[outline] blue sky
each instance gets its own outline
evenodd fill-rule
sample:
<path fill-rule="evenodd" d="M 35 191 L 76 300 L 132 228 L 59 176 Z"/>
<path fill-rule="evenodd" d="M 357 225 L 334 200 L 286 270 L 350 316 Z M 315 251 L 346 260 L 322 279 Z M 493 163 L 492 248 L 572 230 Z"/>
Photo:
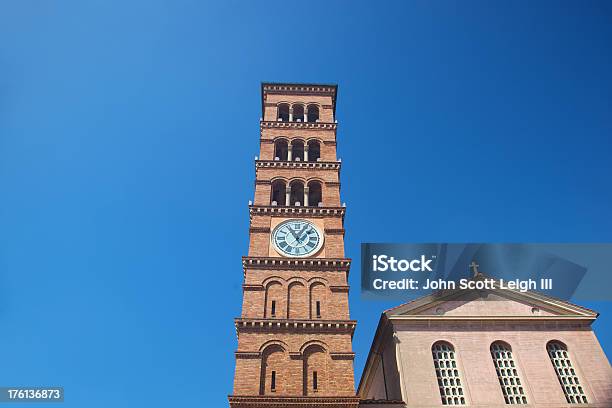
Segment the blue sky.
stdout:
<path fill-rule="evenodd" d="M 248 202 L 253 196 L 254 158 L 258 153 L 261 81 L 338 83 L 339 156 L 343 159 L 342 198 L 347 204 L 346 254 L 353 258 L 351 313 L 360 322 L 354 338 L 356 377 L 358 381 L 380 312 L 392 304 L 359 301 L 359 243 L 381 241 L 612 242 L 611 142 L 612 7 L 609 2 L 538 1 L 477 2 L 473 1 L 324 2 L 82 1 L 20 1 L 4 1 L 0 7 L 0 306 L 2 365 L 0 385 L 64 385 L 67 407 L 112 407 L 223 406 L 231 390 L 236 342 L 233 320 L 241 312 L 241 256 L 247 254 Z M 605 351 L 612 352 L 612 305 L 602 302 L 585 304 L 603 313 L 595 326 Z"/>

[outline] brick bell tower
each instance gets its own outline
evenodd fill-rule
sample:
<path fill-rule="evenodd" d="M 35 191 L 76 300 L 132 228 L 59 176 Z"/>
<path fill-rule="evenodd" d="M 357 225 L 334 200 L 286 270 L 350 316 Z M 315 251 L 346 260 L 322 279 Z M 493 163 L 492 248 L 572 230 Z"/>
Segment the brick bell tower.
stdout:
<path fill-rule="evenodd" d="M 256 178 L 254 204 L 250 206 L 250 242 L 248 256 L 243 257 L 244 277 L 242 315 L 235 320 L 238 342 L 233 394 L 228 397 L 231 408 L 264 407 L 349 407 L 356 408 L 359 402 L 354 390 L 352 338 L 356 324 L 349 316 L 347 279 L 351 262 L 344 254 L 344 222 L 345 209 L 340 200 L 340 163 L 336 155 L 336 132 L 335 109 L 337 85 L 276 83 L 262 83 L 262 118 L 260 125 L 260 156 L 255 161 Z"/>

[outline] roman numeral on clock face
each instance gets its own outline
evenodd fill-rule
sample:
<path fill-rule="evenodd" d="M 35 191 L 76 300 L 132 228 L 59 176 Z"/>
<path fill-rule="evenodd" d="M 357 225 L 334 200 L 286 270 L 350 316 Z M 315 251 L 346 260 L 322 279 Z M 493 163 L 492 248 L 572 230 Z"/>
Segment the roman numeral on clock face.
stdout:
<path fill-rule="evenodd" d="M 315 226 L 311 222 L 304 220 L 290 220 L 279 224 L 272 233 L 272 244 L 281 252 L 291 256 L 307 256 L 317 251 L 322 245 L 321 235 Z"/>

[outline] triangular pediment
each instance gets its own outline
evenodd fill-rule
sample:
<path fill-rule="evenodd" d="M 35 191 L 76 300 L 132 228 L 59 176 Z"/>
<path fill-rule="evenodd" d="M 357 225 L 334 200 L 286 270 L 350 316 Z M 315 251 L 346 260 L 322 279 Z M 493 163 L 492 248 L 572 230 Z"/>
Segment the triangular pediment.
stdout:
<path fill-rule="evenodd" d="M 484 290 L 474 290 L 460 289 L 449 291 L 441 291 L 415 300 L 388 310 L 384 313 L 389 317 L 413 317 L 469 318 L 496 317 L 519 318 L 549 318 L 560 317 L 597 318 L 597 312 L 574 304 L 531 291 L 522 292 L 497 288 Z"/>

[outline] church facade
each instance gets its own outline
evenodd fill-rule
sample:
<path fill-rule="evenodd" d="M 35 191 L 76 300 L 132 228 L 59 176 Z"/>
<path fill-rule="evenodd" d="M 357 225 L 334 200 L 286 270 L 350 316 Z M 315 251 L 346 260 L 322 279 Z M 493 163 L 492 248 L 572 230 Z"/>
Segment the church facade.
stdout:
<path fill-rule="evenodd" d="M 352 339 L 356 324 L 349 315 L 347 278 L 351 261 L 344 255 L 344 219 L 345 209 L 340 200 L 340 162 L 336 155 L 336 132 L 335 107 L 337 90 L 336 85 L 263 83 L 262 88 L 262 118 L 260 122 L 260 155 L 255 161 L 255 199 L 250 207 L 249 252 L 243 259 L 244 277 L 242 315 L 235 320 L 238 343 L 233 393 L 229 397 L 230 407 L 317 407 L 338 408 L 359 406 L 355 396 Z"/>
<path fill-rule="evenodd" d="M 255 200 L 249 204 L 249 253 L 243 257 L 243 298 L 241 315 L 234 320 L 237 338 L 233 392 L 228 398 L 231 408 L 376 408 L 424 408 L 446 406 L 466 406 L 494 408 L 516 405 L 543 408 L 582 406 L 612 408 L 612 369 L 591 327 L 597 316 L 596 312 L 579 306 L 531 292 L 522 293 L 496 289 L 480 291 L 453 290 L 419 299 L 386 311 L 382 314 L 358 388 L 355 393 L 352 340 L 356 324 L 349 316 L 348 277 L 351 261 L 344 253 L 344 218 L 346 209 L 340 198 L 340 161 L 337 156 L 336 85 L 318 84 L 263 83 L 261 89 L 260 154 L 255 159 Z"/>
<path fill-rule="evenodd" d="M 494 408 L 515 405 L 544 408 L 555 408 L 579 406 L 598 407 L 612 407 L 612 369 L 591 327 L 598 315 L 594 311 L 537 293 L 495 289 L 488 291 L 453 290 L 441 295 L 431 295 L 388 310 L 382 314 L 357 392 L 362 401 L 381 406 L 415 407 L 469 406 Z M 483 274 L 478 274 L 475 279 L 483 279 Z"/>

